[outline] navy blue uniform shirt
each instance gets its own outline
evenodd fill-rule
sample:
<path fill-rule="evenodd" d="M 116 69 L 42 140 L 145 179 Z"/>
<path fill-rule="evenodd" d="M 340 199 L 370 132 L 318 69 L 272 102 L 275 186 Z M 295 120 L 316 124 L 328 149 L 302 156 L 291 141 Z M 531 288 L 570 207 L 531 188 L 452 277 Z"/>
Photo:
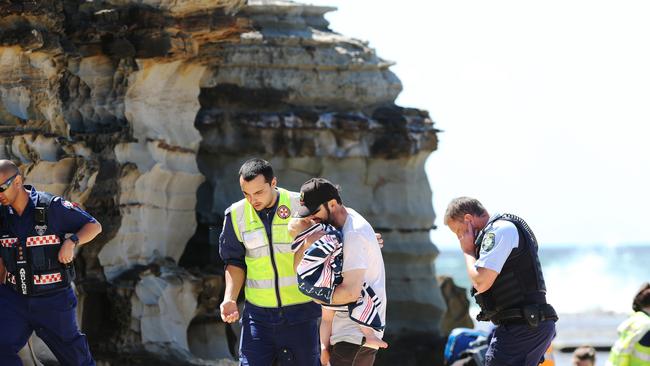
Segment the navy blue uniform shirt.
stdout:
<path fill-rule="evenodd" d="M 265 322 L 270 323 L 276 323 L 284 321 L 290 324 L 317 318 L 321 316 L 321 309 L 320 305 L 314 302 L 299 305 L 287 306 L 280 308 L 261 308 L 253 305 L 247 302 L 243 317 Z M 219 240 L 219 253 L 226 266 L 233 265 L 246 270 L 245 257 L 246 250 L 243 243 L 238 239 L 233 227 L 230 212 L 227 210 L 224 225 Z M 272 241 L 271 226 L 274 215 L 275 215 L 279 200 L 279 195 L 273 207 L 264 209 L 257 212 L 266 230 L 267 236 L 270 242 Z"/>
<path fill-rule="evenodd" d="M 63 240 L 66 233 L 75 233 L 83 227 L 87 223 L 96 221 L 93 217 L 75 205 L 67 201 L 60 197 L 55 197 L 51 202 L 47 213 L 48 223 L 52 231 L 58 235 Z M 38 199 L 38 192 L 31 186 L 26 185 L 24 186 L 29 192 L 29 200 L 22 215 L 18 215 L 11 206 L 7 207 L 8 211 L 7 219 L 10 231 L 17 236 L 20 242 L 24 242 L 29 235 L 33 230 L 35 225 L 34 218 L 34 212 Z"/>

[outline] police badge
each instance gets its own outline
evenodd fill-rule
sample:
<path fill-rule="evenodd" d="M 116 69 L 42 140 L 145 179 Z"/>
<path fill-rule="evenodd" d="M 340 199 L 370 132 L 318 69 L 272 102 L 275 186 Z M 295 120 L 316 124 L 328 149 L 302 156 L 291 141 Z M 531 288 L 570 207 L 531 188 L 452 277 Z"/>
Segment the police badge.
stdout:
<path fill-rule="evenodd" d="M 481 246 L 481 250 L 485 252 L 488 252 L 493 249 L 493 248 L 495 244 L 495 234 L 493 233 L 487 233 L 483 239 Z"/>
<path fill-rule="evenodd" d="M 39 236 L 43 236 L 47 230 L 47 225 L 35 225 L 34 230 L 35 228 L 35 230 Z"/>

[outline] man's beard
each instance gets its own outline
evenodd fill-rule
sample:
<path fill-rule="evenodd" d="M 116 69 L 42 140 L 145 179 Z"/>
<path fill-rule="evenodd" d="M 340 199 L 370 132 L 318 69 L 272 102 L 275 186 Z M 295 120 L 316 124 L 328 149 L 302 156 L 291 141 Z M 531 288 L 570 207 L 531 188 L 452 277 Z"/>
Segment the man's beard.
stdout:
<path fill-rule="evenodd" d="M 335 225 L 334 224 L 331 220 L 331 213 L 327 205 L 324 205 L 324 207 L 327 213 L 327 217 L 324 221 L 323 219 L 323 223 L 331 225 Z"/>

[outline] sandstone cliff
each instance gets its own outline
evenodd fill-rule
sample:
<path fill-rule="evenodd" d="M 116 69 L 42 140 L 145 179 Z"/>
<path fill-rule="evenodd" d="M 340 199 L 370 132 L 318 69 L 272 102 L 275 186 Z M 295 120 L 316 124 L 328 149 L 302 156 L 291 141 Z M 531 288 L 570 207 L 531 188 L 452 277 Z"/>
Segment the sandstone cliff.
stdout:
<path fill-rule="evenodd" d="M 393 340 L 420 331 L 435 337 L 445 305 L 436 284 L 434 262 L 437 252 L 427 236 L 434 218 L 430 191 L 423 168 L 426 157 L 437 148 L 436 130 L 425 111 L 398 107 L 393 102 L 401 90 L 401 82 L 367 44 L 330 31 L 324 14 L 335 9 L 280 1 L 209 0 L 157 1 L 118 0 L 74 1 L 5 1 L 0 4 L 0 136 L 3 147 L 0 157 L 19 161 L 29 183 L 76 201 L 103 222 L 104 233 L 79 253 L 77 288 L 80 295 L 79 318 L 97 358 L 108 364 L 138 363 L 153 359 L 160 364 L 230 364 L 237 330 L 225 326 L 214 313 L 223 291 L 223 270 L 215 247 L 209 245 L 209 227 L 221 228 L 224 208 L 241 197 L 236 172 L 241 162 L 255 155 L 272 161 L 281 186 L 295 190 L 310 176 L 324 176 L 341 185 L 345 203 L 361 212 L 384 237 L 389 301 L 388 334 Z"/>

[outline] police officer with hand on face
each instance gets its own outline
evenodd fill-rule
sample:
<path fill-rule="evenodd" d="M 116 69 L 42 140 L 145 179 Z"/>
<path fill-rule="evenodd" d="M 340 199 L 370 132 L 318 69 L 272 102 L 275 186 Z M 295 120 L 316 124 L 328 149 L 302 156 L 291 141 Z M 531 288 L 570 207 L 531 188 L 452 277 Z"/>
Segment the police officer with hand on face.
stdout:
<path fill-rule="evenodd" d="M 85 336 L 79 331 L 76 319 L 77 299 L 71 285 L 74 278 L 74 268 L 72 264 L 76 248 L 92 240 L 102 231 L 101 226 L 94 218 L 71 202 L 24 184 L 24 179 L 17 166 L 10 160 L 0 160 L 0 199 L 2 215 L 0 225 L 0 282 L 4 282 L 0 287 L 0 321 L 2 333 L 0 337 L 0 366 L 21 366 L 21 361 L 17 354 L 27 342 L 33 331 L 44 341 L 62 365 L 95 365 Z"/>
<path fill-rule="evenodd" d="M 446 225 L 457 235 L 465 258 L 467 272 L 473 285 L 472 293 L 481 309 L 477 319 L 483 321 L 492 321 L 497 326 L 492 335 L 485 358 L 485 366 L 537 366 L 555 335 L 555 322 L 558 318 L 554 308 L 546 302 L 546 290 L 542 271 L 537 252 L 538 248 L 535 236 L 523 219 L 511 214 L 497 214 L 490 216 L 483 206 L 478 200 L 466 196 L 452 200 L 447 209 L 444 220 Z"/>

